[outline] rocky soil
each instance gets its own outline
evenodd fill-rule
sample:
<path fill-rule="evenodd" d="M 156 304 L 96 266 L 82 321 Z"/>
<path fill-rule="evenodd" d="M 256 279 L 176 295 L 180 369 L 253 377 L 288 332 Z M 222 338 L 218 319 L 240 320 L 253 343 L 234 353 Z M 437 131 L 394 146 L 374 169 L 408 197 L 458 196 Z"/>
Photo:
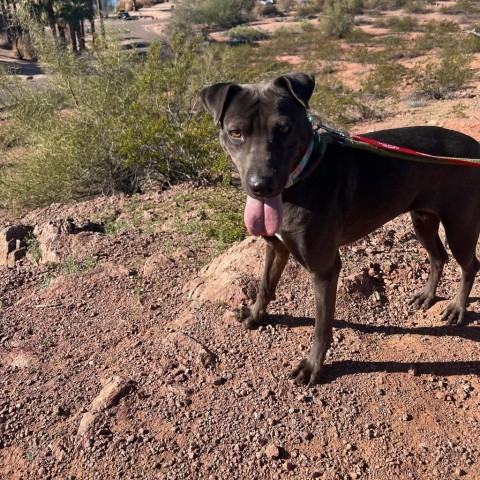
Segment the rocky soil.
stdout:
<path fill-rule="evenodd" d="M 277 479 L 479 478 L 480 394 L 480 289 L 477 285 L 472 293 L 466 327 L 443 327 L 438 312 L 455 290 L 459 275 L 454 262 L 448 264 L 440 291 L 441 299 L 429 312 L 413 313 L 406 308 L 410 295 L 424 283 L 429 268 L 424 253 L 415 239 L 407 217 L 400 218 L 361 241 L 342 250 L 344 265 L 339 292 L 334 344 L 329 355 L 322 384 L 314 388 L 298 388 L 289 381 L 289 371 L 310 346 L 313 322 L 313 293 L 307 273 L 290 260 L 266 322 L 256 331 L 244 332 L 229 313 L 233 307 L 253 301 L 262 267 L 263 239 L 248 238 L 208 263 L 216 248 L 199 234 L 181 235 L 173 229 L 180 206 L 192 222 L 201 215 L 191 202 L 178 203 L 190 187 L 181 187 L 162 194 L 98 199 L 78 205 L 55 205 L 29 214 L 19 222 L 32 232 L 26 257 L 0 270 L 0 479 L 84 479 L 97 478 L 160 479 Z"/>
<path fill-rule="evenodd" d="M 169 479 L 173 480 L 368 479 L 480 479 L 480 282 L 472 290 L 465 326 L 443 326 L 439 315 L 458 285 L 459 271 L 453 259 L 447 264 L 439 290 L 439 300 L 428 312 L 411 312 L 407 301 L 426 281 L 429 268 L 425 253 L 416 240 L 407 216 L 398 218 L 361 241 L 342 249 L 343 269 L 338 293 L 334 342 L 327 359 L 322 384 L 312 388 L 294 386 L 289 379 L 289 372 L 310 346 L 314 320 L 313 291 L 308 274 L 290 259 L 267 317 L 258 331 L 243 331 L 232 317 L 231 309 L 254 301 L 263 265 L 263 240 L 250 237 L 218 255 L 219 245 L 191 225 L 201 225 L 205 217 L 195 200 L 212 192 L 184 185 L 162 193 L 101 198 L 74 205 L 55 205 L 0 223 L 0 480 L 61 479 Z M 399 102 L 396 112 L 382 121 L 356 126 L 356 131 L 425 123 L 457 128 L 480 139 L 478 111 L 479 83 L 449 100 L 428 102 L 420 107 Z M 463 115 L 453 113 L 461 101 Z"/>

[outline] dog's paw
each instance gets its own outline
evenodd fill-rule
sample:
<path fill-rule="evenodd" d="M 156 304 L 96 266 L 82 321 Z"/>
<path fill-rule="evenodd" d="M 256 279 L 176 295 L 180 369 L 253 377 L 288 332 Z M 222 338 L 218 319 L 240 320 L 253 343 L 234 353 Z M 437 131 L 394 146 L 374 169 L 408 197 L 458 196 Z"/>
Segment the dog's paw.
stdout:
<path fill-rule="evenodd" d="M 260 321 L 259 319 L 255 319 L 250 308 L 250 307 L 243 306 L 234 310 L 234 318 L 241 324 L 244 329 L 250 330 L 255 328 L 259 325 Z"/>
<path fill-rule="evenodd" d="M 425 311 L 427 310 L 435 303 L 436 299 L 435 295 L 426 290 L 422 290 L 422 291 L 415 293 L 411 299 L 410 298 L 409 304 L 415 311 L 421 309 Z"/>
<path fill-rule="evenodd" d="M 296 385 L 305 385 L 312 386 L 319 383 L 320 376 L 322 368 L 322 362 L 317 361 L 313 362 L 307 357 L 304 357 L 299 363 L 291 372 L 290 377 Z"/>
<path fill-rule="evenodd" d="M 448 325 L 463 325 L 465 322 L 465 318 L 466 308 L 461 306 L 454 302 L 450 303 L 442 313 L 441 319 Z"/>

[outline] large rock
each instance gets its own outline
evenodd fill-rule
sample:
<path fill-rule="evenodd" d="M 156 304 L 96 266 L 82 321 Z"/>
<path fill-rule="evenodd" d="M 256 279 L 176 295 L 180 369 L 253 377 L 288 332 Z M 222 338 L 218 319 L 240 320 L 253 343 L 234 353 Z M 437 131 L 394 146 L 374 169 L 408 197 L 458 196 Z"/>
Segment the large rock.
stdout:
<path fill-rule="evenodd" d="M 252 301 L 256 294 L 257 287 L 263 271 L 264 261 L 264 251 L 265 245 L 264 240 L 253 237 L 249 237 L 239 244 L 232 247 L 199 272 L 198 276 L 188 284 L 185 289 L 188 293 L 190 299 L 202 302 L 208 301 L 225 303 L 231 306 L 236 306 L 245 301 Z"/>
<path fill-rule="evenodd" d="M 95 399 L 93 400 L 89 410 L 81 418 L 77 433 L 77 444 L 81 445 L 85 445 L 88 440 L 92 435 L 99 421 L 101 413 L 117 405 L 119 401 L 135 388 L 135 381 L 118 376 L 114 376 L 107 381 Z"/>
<path fill-rule="evenodd" d="M 0 266 L 12 266 L 17 261 L 25 256 L 27 252 L 27 241 L 32 232 L 32 228 L 24 225 L 11 225 L 0 229 Z"/>
<path fill-rule="evenodd" d="M 147 278 L 151 278 L 156 276 L 167 268 L 171 267 L 175 263 L 167 257 L 161 252 L 158 252 L 147 258 L 143 270 L 143 276 Z"/>
<path fill-rule="evenodd" d="M 37 225 L 33 232 L 35 238 L 41 255 L 39 262 L 44 264 L 51 263 L 58 263 L 70 256 L 74 258 L 84 258 L 89 255 L 93 255 L 99 248 L 99 242 L 103 235 L 103 226 L 85 219 L 81 224 L 76 224 L 72 219 L 68 218 L 51 221 Z"/>

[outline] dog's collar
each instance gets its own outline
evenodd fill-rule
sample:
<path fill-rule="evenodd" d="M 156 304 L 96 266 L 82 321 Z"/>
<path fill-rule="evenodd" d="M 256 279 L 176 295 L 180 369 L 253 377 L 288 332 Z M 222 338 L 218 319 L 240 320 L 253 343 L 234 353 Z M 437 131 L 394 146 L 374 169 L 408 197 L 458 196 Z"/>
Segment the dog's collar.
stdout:
<path fill-rule="evenodd" d="M 314 132 L 307 150 L 289 177 L 285 188 L 289 188 L 300 180 L 307 178 L 316 168 L 322 159 L 326 149 L 327 143 L 323 137 L 318 132 Z M 314 162 L 309 162 L 314 151 L 318 154 Z"/>

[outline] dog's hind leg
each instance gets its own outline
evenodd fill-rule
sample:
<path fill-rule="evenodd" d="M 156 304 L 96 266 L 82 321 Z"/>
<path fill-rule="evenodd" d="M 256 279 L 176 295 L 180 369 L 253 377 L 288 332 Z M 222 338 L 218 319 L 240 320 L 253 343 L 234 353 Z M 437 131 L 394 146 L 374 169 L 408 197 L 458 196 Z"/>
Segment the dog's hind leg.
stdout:
<path fill-rule="evenodd" d="M 251 329 L 258 325 L 266 311 L 268 303 L 275 298 L 275 293 L 276 287 L 287 262 L 289 255 L 289 251 L 277 237 L 264 237 L 267 242 L 264 271 L 259 290 L 256 302 L 252 307 L 241 307 L 235 311 L 236 319 L 247 329 Z"/>
<path fill-rule="evenodd" d="M 461 228 L 461 226 L 454 224 L 444 223 L 448 243 L 453 255 L 459 264 L 462 270 L 462 277 L 455 297 L 442 313 L 442 320 L 447 322 L 448 325 L 457 324 L 463 324 L 466 310 L 466 303 L 474 282 L 476 274 L 480 269 L 480 263 L 475 254 L 475 251 L 479 236 L 480 224 L 472 228 L 472 225 L 467 222 L 468 228 Z"/>
<path fill-rule="evenodd" d="M 426 250 L 428 254 L 430 263 L 430 273 L 426 284 L 423 289 L 415 293 L 410 302 L 414 309 L 421 309 L 426 310 L 432 306 L 435 301 L 436 295 L 436 290 L 442 273 L 444 265 L 448 259 L 448 255 L 439 237 L 438 232 L 440 221 L 437 216 L 429 212 L 413 211 L 411 217 L 416 235 L 421 244 Z"/>

